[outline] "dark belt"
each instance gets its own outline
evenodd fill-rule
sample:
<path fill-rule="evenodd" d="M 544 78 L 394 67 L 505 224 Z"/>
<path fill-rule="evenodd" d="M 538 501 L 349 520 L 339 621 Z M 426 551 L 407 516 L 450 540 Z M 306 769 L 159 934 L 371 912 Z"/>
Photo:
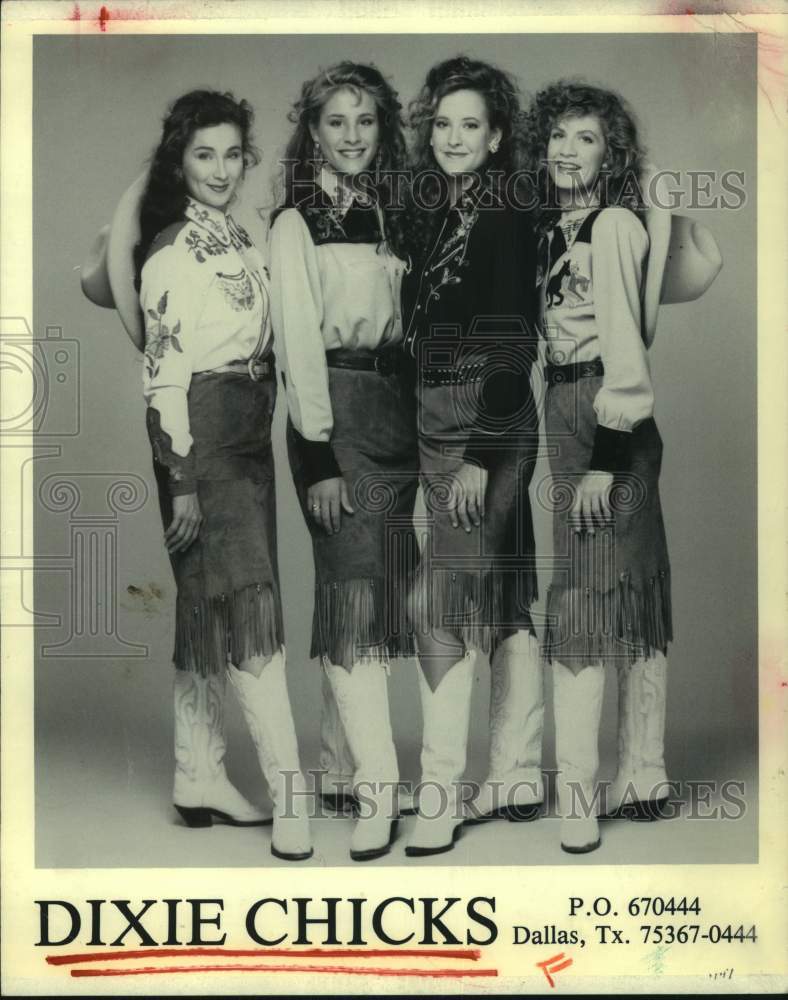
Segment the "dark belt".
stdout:
<path fill-rule="evenodd" d="M 354 350 L 345 348 L 330 349 L 326 351 L 326 360 L 328 367 L 333 368 L 376 373 L 385 376 L 401 373 L 405 367 L 405 356 L 400 346 L 379 351 Z"/>
<path fill-rule="evenodd" d="M 583 378 L 604 376 L 604 368 L 602 359 L 598 357 L 588 362 L 580 362 L 564 365 L 547 365 L 544 370 L 545 378 L 549 386 L 575 382 Z"/>
<path fill-rule="evenodd" d="M 467 384 L 479 381 L 483 375 L 487 362 L 482 360 L 471 363 L 454 367 L 439 368 L 435 367 L 422 367 L 419 373 L 421 385 L 428 387 L 436 387 Z"/>

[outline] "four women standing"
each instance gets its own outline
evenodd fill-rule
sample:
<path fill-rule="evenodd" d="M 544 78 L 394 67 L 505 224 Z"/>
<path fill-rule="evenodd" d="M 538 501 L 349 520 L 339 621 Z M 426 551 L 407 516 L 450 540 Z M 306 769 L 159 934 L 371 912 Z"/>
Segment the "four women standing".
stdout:
<path fill-rule="evenodd" d="M 432 68 L 412 109 L 415 143 L 407 212 L 394 187 L 406 162 L 398 96 L 375 67 L 343 62 L 307 81 L 291 116 L 295 127 L 285 157 L 284 197 L 271 229 L 271 277 L 244 230 L 227 213 L 247 166 L 255 161 L 248 104 L 208 90 L 185 94 L 168 113 L 142 201 L 135 264 L 146 329 L 144 392 L 166 541 L 178 587 L 175 653 L 176 807 L 189 825 L 273 823 L 272 853 L 292 860 L 311 856 L 306 793 L 287 692 L 277 563 L 271 423 L 276 393 L 271 326 L 288 401 L 288 451 L 298 497 L 312 537 L 316 573 L 311 652 L 324 667 L 328 756 L 338 761 L 344 736 L 350 749 L 357 816 L 350 856 L 362 861 L 388 853 L 396 831 L 399 773 L 389 714 L 386 673 L 392 658 L 417 654 L 424 728 L 417 819 L 405 853 L 417 857 L 451 849 L 464 822 L 535 819 L 541 805 L 542 661 L 530 609 L 537 596 L 533 528 L 528 492 L 538 446 L 538 416 L 530 384 L 539 324 L 548 346 L 546 426 L 556 490 L 572 498 L 554 511 L 554 567 L 545 644 L 554 679 L 562 847 L 571 852 L 590 851 L 600 843 L 593 802 L 604 662 L 617 663 L 621 687 L 620 762 L 607 812 L 619 816 L 627 788 L 636 787 L 635 818 L 650 818 L 657 804 L 651 790 L 664 781 L 665 650 L 671 638 L 669 568 L 657 487 L 661 450 L 639 308 L 648 243 L 638 199 L 627 193 L 642 159 L 633 118 L 616 94 L 577 84 L 557 84 L 537 94 L 526 120 L 512 78 L 487 64 L 459 56 Z M 273 817 L 248 803 L 226 778 L 221 720 L 226 676 L 239 695 L 275 804 Z M 474 802 L 464 803 L 458 789 L 465 765 L 475 655 L 491 656 L 489 772 Z M 412 524 L 419 474 L 427 512 L 427 530 L 419 553 Z M 538 199 L 522 180 L 527 153 L 538 162 Z"/>

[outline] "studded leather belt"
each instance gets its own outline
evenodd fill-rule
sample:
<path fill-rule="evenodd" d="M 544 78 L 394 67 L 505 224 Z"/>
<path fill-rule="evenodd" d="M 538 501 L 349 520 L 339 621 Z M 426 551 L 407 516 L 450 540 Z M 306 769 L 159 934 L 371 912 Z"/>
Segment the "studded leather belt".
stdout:
<path fill-rule="evenodd" d="M 456 385 L 462 385 L 479 381 L 483 375 L 487 362 L 481 360 L 466 364 L 443 368 L 423 366 L 419 372 L 419 378 L 422 385 L 428 387 L 436 387 Z"/>

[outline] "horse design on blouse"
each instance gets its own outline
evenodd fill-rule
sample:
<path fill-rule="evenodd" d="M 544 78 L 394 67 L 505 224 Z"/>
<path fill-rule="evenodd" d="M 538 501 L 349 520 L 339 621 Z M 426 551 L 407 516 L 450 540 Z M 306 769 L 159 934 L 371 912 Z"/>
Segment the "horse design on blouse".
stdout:
<path fill-rule="evenodd" d="M 570 260 L 565 259 L 559 270 L 551 275 L 548 280 L 546 291 L 546 300 L 548 309 L 559 306 L 564 302 L 564 295 L 561 287 L 564 278 L 570 274 Z"/>

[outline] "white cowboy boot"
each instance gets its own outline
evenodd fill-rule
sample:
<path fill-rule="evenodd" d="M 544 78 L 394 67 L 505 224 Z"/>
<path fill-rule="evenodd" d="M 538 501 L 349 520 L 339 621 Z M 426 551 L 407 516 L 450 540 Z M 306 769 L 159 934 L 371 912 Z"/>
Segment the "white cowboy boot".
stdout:
<path fill-rule="evenodd" d="M 284 648 L 264 666 L 259 678 L 228 663 L 229 675 L 237 694 L 275 806 L 271 850 L 274 856 L 288 860 L 301 860 L 311 857 L 313 852 L 309 823 L 309 795 L 300 766 L 297 741 L 286 684 Z"/>
<path fill-rule="evenodd" d="M 541 767 L 544 711 L 543 668 L 537 638 L 522 629 L 503 641 L 494 654 L 491 664 L 490 712 L 490 764 L 487 778 L 481 785 L 477 796 L 466 808 L 466 823 L 470 825 L 484 822 L 496 817 L 505 817 L 512 821 L 530 821 L 538 816 L 544 797 L 544 788 Z"/>
<path fill-rule="evenodd" d="M 320 753 L 321 787 L 320 798 L 324 807 L 334 815 L 341 816 L 356 813 L 358 803 L 352 791 L 355 762 L 327 674 L 323 670 L 321 687 L 322 695 L 320 737 L 321 745 Z M 400 786 L 397 796 L 398 815 L 415 814 L 413 794 Z"/>
<path fill-rule="evenodd" d="M 421 761 L 422 772 L 418 795 L 418 809 L 416 822 L 405 850 L 406 855 L 413 857 L 437 854 L 450 850 L 461 833 L 463 820 L 457 786 L 465 770 L 475 656 L 470 650 L 462 659 L 454 664 L 442 678 L 433 693 L 420 668 L 419 675 L 423 721 Z"/>
<path fill-rule="evenodd" d="M 355 764 L 328 676 L 324 670 L 321 686 L 320 749 L 321 788 L 320 797 L 322 804 L 330 811 L 338 816 L 350 814 L 358 806 L 352 792 L 353 775 L 355 770 Z"/>
<path fill-rule="evenodd" d="M 576 675 L 561 663 L 553 661 L 553 669 L 556 742 L 558 807 L 561 818 L 561 847 L 569 853 L 587 853 L 599 847 L 601 841 L 596 813 L 596 774 L 599 766 L 598 739 L 604 688 L 604 669 L 602 665 L 586 666 Z"/>
<path fill-rule="evenodd" d="M 271 813 L 252 805 L 229 780 L 225 770 L 224 707 L 226 680 L 224 675 L 202 676 L 193 672 L 176 669 L 174 683 L 174 704 L 175 766 L 173 801 L 175 808 L 189 827 L 210 827 L 214 820 L 237 826 L 261 826 L 273 822 Z"/>
<path fill-rule="evenodd" d="M 667 801 L 669 785 L 664 763 L 664 740 L 667 673 L 667 661 L 662 653 L 657 652 L 651 658 L 624 665 L 618 669 L 619 694 L 618 772 L 607 793 L 605 818 L 625 817 L 637 821 L 649 821 L 659 818 L 661 809 Z"/>
<path fill-rule="evenodd" d="M 332 688 L 341 719 L 353 756 L 357 763 L 353 781 L 357 817 L 350 843 L 350 857 L 357 861 L 371 860 L 388 853 L 396 833 L 396 788 L 398 780 L 398 765 L 390 724 L 387 677 L 384 667 L 375 662 L 356 662 L 350 670 L 324 660 L 324 669 Z"/>

